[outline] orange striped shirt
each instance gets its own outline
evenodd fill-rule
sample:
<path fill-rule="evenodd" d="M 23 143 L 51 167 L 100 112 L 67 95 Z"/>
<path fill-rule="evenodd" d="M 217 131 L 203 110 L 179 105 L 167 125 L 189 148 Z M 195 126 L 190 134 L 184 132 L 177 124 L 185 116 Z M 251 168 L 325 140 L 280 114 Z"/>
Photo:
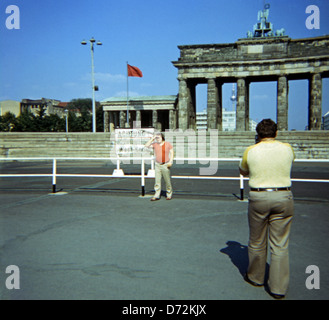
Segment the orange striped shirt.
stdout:
<path fill-rule="evenodd" d="M 174 148 L 173 147 L 170 143 L 165 141 L 163 145 L 162 146 L 158 143 L 155 143 L 150 146 L 154 149 L 155 154 L 156 162 L 160 163 L 164 163 L 169 162 L 170 158 L 170 150 Z"/>

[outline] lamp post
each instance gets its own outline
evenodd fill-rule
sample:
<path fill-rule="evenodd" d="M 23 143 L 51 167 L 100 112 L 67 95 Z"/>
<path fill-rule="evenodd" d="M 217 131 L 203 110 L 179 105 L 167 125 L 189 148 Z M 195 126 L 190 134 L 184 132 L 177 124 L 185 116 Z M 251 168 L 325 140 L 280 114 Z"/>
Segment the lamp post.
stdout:
<path fill-rule="evenodd" d="M 65 109 L 64 111 L 66 118 L 66 132 L 68 132 L 68 109 Z"/>
<path fill-rule="evenodd" d="M 96 113 L 95 108 L 96 110 L 95 103 L 95 89 L 94 70 L 94 44 L 96 41 L 93 37 L 88 41 L 90 42 L 91 54 L 91 64 L 92 72 L 91 70 L 92 82 L 92 111 L 93 127 L 93 131 L 95 134 L 96 130 Z M 81 43 L 82 45 L 86 45 L 87 43 L 84 39 Z M 102 45 L 103 44 L 99 41 L 95 44 L 100 45 Z"/>

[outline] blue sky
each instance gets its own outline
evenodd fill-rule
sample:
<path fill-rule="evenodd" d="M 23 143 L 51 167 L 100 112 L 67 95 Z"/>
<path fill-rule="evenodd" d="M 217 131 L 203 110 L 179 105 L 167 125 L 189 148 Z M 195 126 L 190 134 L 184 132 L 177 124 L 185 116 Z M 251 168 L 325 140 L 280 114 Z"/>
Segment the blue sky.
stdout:
<path fill-rule="evenodd" d="M 0 100 L 10 99 L 19 101 L 24 98 L 37 99 L 43 97 L 67 101 L 77 98 L 91 97 L 91 64 L 90 47 L 80 45 L 82 40 L 88 40 L 93 37 L 104 45 L 95 47 L 95 80 L 100 89 L 96 94 L 97 101 L 114 96 L 125 96 L 127 87 L 126 74 L 126 62 L 140 68 L 144 74 L 143 78 L 129 78 L 129 96 L 156 95 L 174 95 L 178 93 L 177 69 L 171 63 L 179 58 L 178 45 L 218 43 L 231 43 L 245 37 L 247 31 L 252 29 L 257 20 L 257 13 L 263 6 L 264 0 L 119 0 L 81 0 L 77 1 L 61 0 L 1 0 L 0 5 Z M 271 5 L 269 19 L 273 24 L 275 30 L 285 28 L 287 35 L 294 39 L 329 34 L 329 0 L 267 0 Z M 266 117 L 276 118 L 276 82 L 251 84 L 250 93 L 250 115 L 256 122 Z M 308 85 L 306 81 L 290 81 L 289 110 L 289 129 L 303 130 L 307 122 Z M 308 30 L 304 24 L 308 15 L 305 11 L 308 5 L 317 5 L 320 10 L 320 29 Z M 10 5 L 17 5 L 20 11 L 20 29 L 12 30 L 6 29 L 6 8 Z M 197 89 L 197 109 L 201 110 L 206 107 L 206 85 L 199 85 Z M 323 79 L 323 114 L 329 111 L 329 79 Z M 223 102 L 225 107 L 231 108 L 230 95 L 232 84 L 224 85 Z"/>

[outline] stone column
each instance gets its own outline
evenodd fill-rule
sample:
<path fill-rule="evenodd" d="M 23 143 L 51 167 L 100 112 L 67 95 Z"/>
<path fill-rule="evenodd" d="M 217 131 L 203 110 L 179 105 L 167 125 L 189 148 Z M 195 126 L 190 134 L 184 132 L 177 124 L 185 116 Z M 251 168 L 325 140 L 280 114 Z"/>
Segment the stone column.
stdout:
<path fill-rule="evenodd" d="M 250 111 L 249 98 L 249 94 L 250 82 L 246 82 L 246 88 L 245 105 L 245 123 L 246 131 L 249 131 L 250 127 Z"/>
<path fill-rule="evenodd" d="M 239 78 L 237 81 L 237 95 L 236 116 L 236 131 L 248 131 L 249 129 L 249 84 L 246 80 L 245 78 Z"/>
<path fill-rule="evenodd" d="M 134 123 L 134 126 L 137 128 L 141 128 L 141 110 L 136 110 L 136 119 Z"/>
<path fill-rule="evenodd" d="M 309 117 L 308 122 L 309 130 L 321 130 L 322 116 L 322 79 L 321 74 L 317 73 L 318 74 L 313 74 L 310 80 L 309 81 Z"/>
<path fill-rule="evenodd" d="M 208 79 L 207 100 L 207 129 L 217 129 L 222 130 L 222 117 L 221 96 L 221 85 L 219 86 L 215 79 Z"/>
<path fill-rule="evenodd" d="M 281 76 L 278 78 L 277 85 L 277 123 L 278 131 L 288 131 L 288 96 L 289 88 L 288 81 L 286 76 Z"/>
<path fill-rule="evenodd" d="M 120 111 L 120 128 L 125 128 L 126 118 L 126 112 L 124 111 Z"/>
<path fill-rule="evenodd" d="M 158 115 L 158 114 L 157 110 L 153 110 L 152 115 L 152 124 L 153 128 L 157 129 Z"/>
<path fill-rule="evenodd" d="M 141 111 L 140 110 L 136 110 L 136 122 L 141 122 Z"/>
<path fill-rule="evenodd" d="M 188 86 L 189 97 L 188 112 L 189 115 L 188 120 L 188 129 L 191 129 L 196 130 L 196 84 L 194 83 L 189 83 Z"/>
<path fill-rule="evenodd" d="M 186 80 L 182 79 L 180 80 L 179 81 L 179 111 L 178 118 L 179 128 L 183 130 L 189 129 L 191 120 L 191 115 L 193 108 L 193 102 L 192 97 L 191 86 L 189 85 L 188 84 Z"/>
<path fill-rule="evenodd" d="M 119 112 L 117 111 L 115 111 L 113 112 L 114 116 L 114 124 L 115 128 L 119 126 L 119 121 L 118 116 Z"/>
<path fill-rule="evenodd" d="M 131 112 L 132 111 L 127 111 L 125 114 L 126 114 L 125 126 L 126 128 L 130 128 L 132 127 L 131 118 L 132 120 Z M 128 112 L 128 122 L 127 119 L 127 112 Z"/>
<path fill-rule="evenodd" d="M 217 81 L 217 87 L 218 97 L 217 114 L 217 119 L 216 121 L 217 125 L 217 129 L 220 131 L 222 131 L 222 121 L 223 123 L 222 114 L 222 87 L 223 83 Z"/>
<path fill-rule="evenodd" d="M 114 124 L 114 112 L 112 111 L 113 112 L 109 112 L 109 122 L 108 120 L 109 124 L 109 128 L 110 132 L 114 132 L 115 125 Z"/>
<path fill-rule="evenodd" d="M 104 132 L 109 132 L 109 111 L 104 111 Z"/>
<path fill-rule="evenodd" d="M 169 128 L 170 130 L 174 130 L 177 129 L 177 115 L 176 110 L 169 110 Z"/>

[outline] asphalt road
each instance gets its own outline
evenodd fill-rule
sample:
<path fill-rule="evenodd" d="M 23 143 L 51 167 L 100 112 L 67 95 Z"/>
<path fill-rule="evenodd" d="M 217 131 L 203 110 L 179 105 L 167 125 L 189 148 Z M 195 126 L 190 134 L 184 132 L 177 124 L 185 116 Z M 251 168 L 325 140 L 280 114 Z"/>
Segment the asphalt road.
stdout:
<path fill-rule="evenodd" d="M 240 189 L 239 181 L 173 179 L 174 198 L 167 202 L 164 197 L 158 202 L 149 202 L 153 187 L 153 179 L 147 179 L 145 184 L 146 196 L 141 197 L 141 178 L 124 178 L 58 177 L 56 187 L 57 193 L 52 193 L 52 182 L 50 177 L 39 177 L 9 178 L 0 178 L 0 299 L 94 299 L 129 300 L 272 300 L 265 288 L 254 288 L 242 280 L 248 264 L 247 247 L 248 240 L 247 201 L 239 201 Z M 316 300 L 329 298 L 328 236 L 329 224 L 329 183 L 297 182 L 292 184 L 295 201 L 295 212 L 290 243 L 290 285 L 286 300 Z M 112 174 L 115 165 L 107 162 L 70 163 L 58 162 L 58 173 L 73 173 Z M 293 178 L 329 179 L 329 163 L 295 163 L 292 174 Z M 22 162 L 6 163 L 0 162 L 1 173 L 52 173 L 51 164 L 44 162 Z M 19 267 L 19 289 L 8 289 L 6 283 L 6 268 L 9 264 Z M 308 289 L 305 283 L 310 274 L 306 273 L 306 267 L 316 265 L 320 271 L 320 289 Z M 198 175 L 200 166 L 196 164 L 174 165 L 172 175 Z M 219 163 L 217 176 L 238 176 L 236 163 Z M 124 165 L 124 174 L 139 174 L 140 165 Z M 249 195 L 246 181 L 245 186 L 245 198 Z"/>

